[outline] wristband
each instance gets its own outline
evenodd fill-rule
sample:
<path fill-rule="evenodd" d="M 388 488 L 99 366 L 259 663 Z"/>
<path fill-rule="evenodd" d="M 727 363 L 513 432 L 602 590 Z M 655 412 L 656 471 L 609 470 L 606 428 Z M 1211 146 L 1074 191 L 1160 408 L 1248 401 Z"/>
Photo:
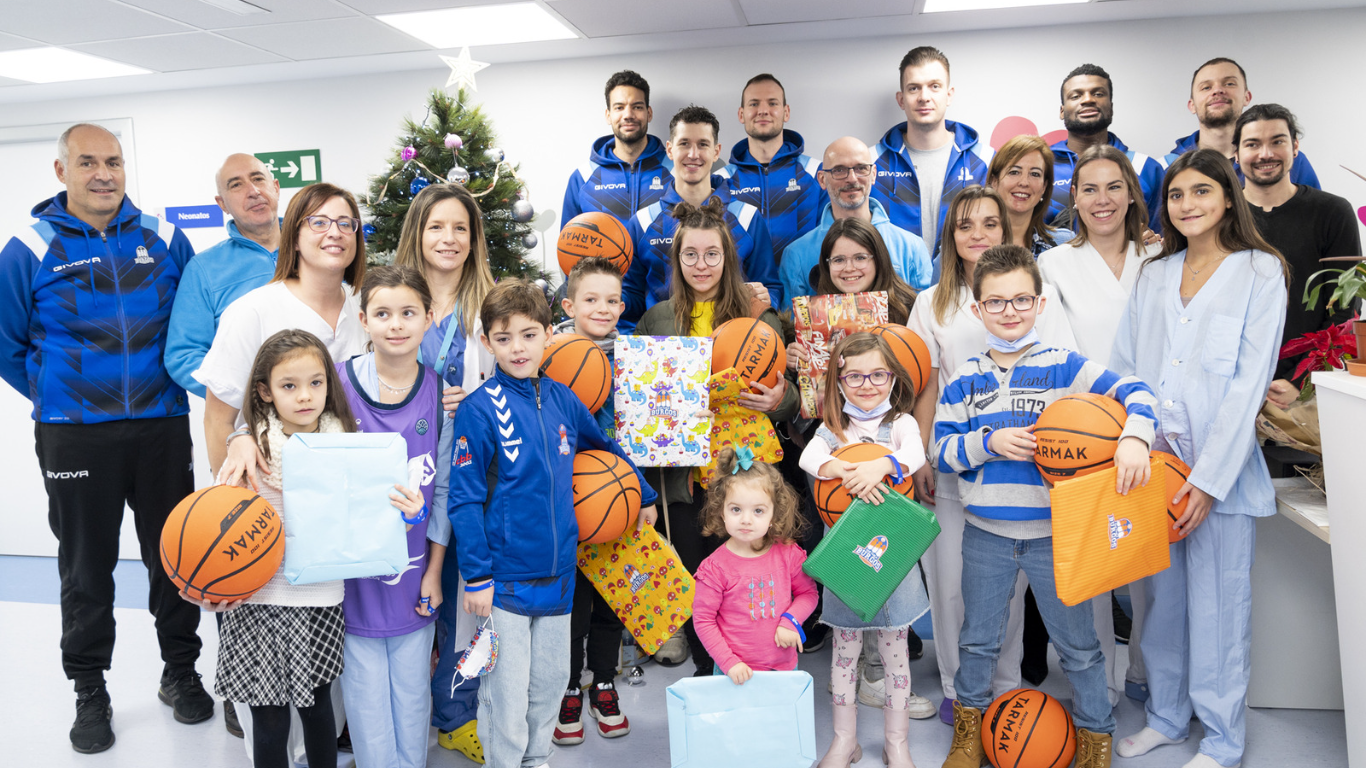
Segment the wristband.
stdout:
<path fill-rule="evenodd" d="M 893 466 L 893 472 L 891 475 L 894 480 L 894 485 L 901 485 L 905 480 L 904 473 L 899 462 L 895 456 L 890 455 L 886 458 L 890 460 Z"/>
<path fill-rule="evenodd" d="M 789 613 L 783 613 L 780 617 L 787 619 L 792 625 L 798 634 L 802 643 L 805 643 L 807 639 L 806 635 L 800 623 Z"/>
<path fill-rule="evenodd" d="M 406 524 L 418 524 L 427 520 L 429 513 L 429 508 L 424 504 L 419 514 L 414 518 L 409 518 L 400 510 L 401 517 Z"/>
<path fill-rule="evenodd" d="M 990 457 L 1000 457 L 1001 454 L 997 453 L 990 448 L 989 445 L 990 436 L 993 430 L 989 427 L 986 427 L 983 433 L 983 449 Z"/>
<path fill-rule="evenodd" d="M 250 435 L 251 433 L 249 428 L 244 426 L 236 430 L 227 436 L 225 444 L 229 446 L 232 440 L 238 437 Z"/>
<path fill-rule="evenodd" d="M 494 583 L 492 579 L 483 584 L 478 586 L 473 586 L 465 585 L 465 593 L 480 592 L 486 590 L 492 587 Z"/>

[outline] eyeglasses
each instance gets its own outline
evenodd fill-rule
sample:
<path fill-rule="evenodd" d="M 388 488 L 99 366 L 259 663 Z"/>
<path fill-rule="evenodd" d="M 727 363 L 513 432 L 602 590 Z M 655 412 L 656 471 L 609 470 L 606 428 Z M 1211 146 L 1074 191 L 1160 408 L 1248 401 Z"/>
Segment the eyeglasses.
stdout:
<path fill-rule="evenodd" d="M 858 388 L 863 386 L 865 382 L 870 383 L 876 387 L 885 386 L 891 381 L 893 374 L 886 370 L 878 370 L 868 374 L 856 373 L 848 373 L 838 378 L 847 386 L 853 388 Z"/>
<path fill-rule="evenodd" d="M 691 267 L 696 265 L 700 259 L 708 266 L 714 267 L 720 265 L 723 259 L 723 252 L 713 250 L 703 253 L 693 250 L 685 250 L 679 256 L 680 262 L 685 266 Z"/>
<path fill-rule="evenodd" d="M 851 264 L 856 267 L 863 267 L 873 260 L 869 254 L 860 253 L 848 258 L 842 255 L 830 257 L 828 261 L 831 267 L 842 267 L 847 264 Z"/>
<path fill-rule="evenodd" d="M 361 224 L 359 219 L 347 216 L 339 217 L 335 219 L 320 215 L 306 216 L 305 221 L 313 232 L 322 233 L 327 232 L 335 222 L 340 233 L 348 235 L 353 234 L 359 231 Z"/>
<path fill-rule="evenodd" d="M 1022 295 L 1009 300 L 997 299 L 990 299 L 979 302 L 980 306 L 988 313 L 993 314 L 999 314 L 1003 312 L 1007 304 L 1011 304 L 1016 310 L 1021 312 L 1030 310 L 1035 304 L 1035 302 L 1038 297 L 1034 295 Z"/>
<path fill-rule="evenodd" d="M 870 164 L 859 164 L 851 167 L 841 166 L 837 166 L 826 170 L 834 179 L 839 180 L 847 179 L 851 170 L 857 177 L 866 178 L 871 175 L 874 167 Z"/>

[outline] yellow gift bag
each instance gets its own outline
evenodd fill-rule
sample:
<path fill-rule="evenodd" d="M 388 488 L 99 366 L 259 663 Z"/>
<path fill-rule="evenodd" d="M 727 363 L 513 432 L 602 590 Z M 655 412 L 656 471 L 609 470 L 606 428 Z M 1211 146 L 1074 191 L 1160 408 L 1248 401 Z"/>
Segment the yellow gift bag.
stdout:
<path fill-rule="evenodd" d="M 1165 466 L 1160 460 L 1152 460 L 1152 478 L 1146 486 L 1134 488 L 1124 497 L 1116 492 L 1117 471 L 1115 467 L 1056 484 L 1051 490 L 1054 569 L 1058 596 L 1065 605 L 1074 606 L 1116 588 L 1161 571 L 1170 565 L 1167 529 Z"/>
<path fill-rule="evenodd" d="M 715 463 L 720 451 L 727 446 L 736 449 L 742 446 L 749 447 L 758 461 L 775 465 L 781 461 L 783 454 L 772 423 L 766 414 L 738 405 L 738 399 L 746 384 L 734 367 L 714 374 L 709 378 L 710 402 L 713 418 L 710 439 L 710 463 L 695 470 L 695 478 L 705 488 L 715 473 Z"/>
<path fill-rule="evenodd" d="M 579 544 L 577 566 L 608 603 L 647 654 L 653 654 L 691 617 L 695 583 L 672 547 L 648 524 L 639 533 L 633 529 L 614 541 L 602 544 Z"/>

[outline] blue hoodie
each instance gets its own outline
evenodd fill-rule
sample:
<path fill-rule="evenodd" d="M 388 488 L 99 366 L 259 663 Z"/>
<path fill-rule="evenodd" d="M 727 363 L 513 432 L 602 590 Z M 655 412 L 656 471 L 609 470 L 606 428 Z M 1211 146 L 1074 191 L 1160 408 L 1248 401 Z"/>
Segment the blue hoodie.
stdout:
<path fill-rule="evenodd" d="M 594 142 L 588 162 L 571 173 L 565 192 L 561 213 L 561 225 L 582 213 L 592 211 L 608 212 L 624 223 L 640 209 L 659 200 L 672 185 L 672 161 L 668 159 L 662 142 L 654 136 L 647 136 L 646 148 L 633 164 L 628 164 L 612 153 L 616 140 L 613 135 L 602 136 Z"/>
<path fill-rule="evenodd" d="M 1300 152 L 1294 159 L 1290 173 L 1290 178 L 1293 183 L 1312 187 L 1316 189 L 1322 189 L 1319 180 L 1306 154 Z M 1178 156 L 1198 147 L 1199 129 L 1193 133 L 1177 140 L 1175 145 L 1165 159 L 1165 163 L 1168 167 Z M 1244 181 L 1242 173 L 1235 158 L 1231 158 L 1238 173 L 1240 182 Z"/>
<path fill-rule="evenodd" d="M 923 290 L 931 285 L 933 268 L 929 251 L 923 239 L 892 224 L 880 202 L 870 198 L 869 205 L 872 225 L 881 236 L 888 251 L 893 269 L 900 278 L 917 291 Z M 834 222 L 832 204 L 826 204 L 819 225 L 791 245 L 779 269 L 784 289 L 785 300 L 789 305 L 796 296 L 812 296 L 815 292 L 810 280 L 813 269 L 819 264 L 821 247 L 826 234 Z M 893 318 L 893 322 L 904 322 L 906 318 Z"/>
<path fill-rule="evenodd" d="M 1161 232 L 1160 213 L 1163 180 L 1166 164 L 1163 160 L 1132 151 L 1112 133 L 1107 133 L 1109 145 L 1123 152 L 1129 159 L 1138 177 L 1149 215 L 1149 226 L 1155 232 Z M 1064 211 L 1072 207 L 1072 176 L 1078 155 L 1067 147 L 1067 140 L 1063 139 L 1051 146 L 1054 157 L 1054 189 L 1047 219 L 1050 223 Z"/>
<path fill-rule="evenodd" d="M 672 269 L 669 252 L 679 222 L 670 214 L 682 198 L 671 183 L 662 200 L 638 212 L 629 222 L 628 231 L 634 244 L 634 256 L 623 282 L 623 298 L 627 304 L 618 327 L 622 333 L 628 333 L 648 308 L 669 297 Z M 726 217 L 746 281 L 759 282 L 768 287 L 773 307 L 782 307 L 782 288 L 767 227 L 756 206 L 732 199 L 724 177 L 711 175 L 712 192 L 726 206 Z"/>
<path fill-rule="evenodd" d="M 921 196 L 919 183 L 912 161 L 905 149 L 904 138 L 907 122 L 902 122 L 886 132 L 875 148 L 876 180 L 871 193 L 886 209 L 893 224 L 923 238 L 921 222 Z M 944 220 L 949 206 L 956 193 L 967 186 L 985 185 L 993 151 L 990 146 L 979 142 L 977 132 L 965 124 L 945 120 L 944 127 L 955 135 L 940 198 L 939 222 L 936 231 L 942 233 Z M 940 237 L 935 243 L 926 243 L 937 263 Z"/>
<path fill-rule="evenodd" d="M 187 394 L 172 378 L 162 362 L 169 319 L 181 276 L 194 254 L 187 237 L 173 225 L 137 209 L 126 196 L 108 228 L 99 232 L 67 211 L 66 192 L 36 205 L 31 212 L 39 221 L 14 235 L 0 252 L 0 377 L 33 402 L 33 419 L 46 423 L 89 423 L 185 415 L 189 412 Z"/>
<path fill-rule="evenodd" d="M 787 246 L 817 225 L 822 210 L 829 201 L 827 193 L 817 184 L 816 173 L 821 161 L 803 154 L 804 140 L 796 131 L 784 130 L 782 147 L 768 164 L 761 164 L 750 155 L 748 138 L 732 147 L 729 164 L 717 174 L 727 179 L 732 197 L 756 207 L 765 221 L 771 237 L 775 256 L 779 262 Z"/>
<path fill-rule="evenodd" d="M 571 611 L 578 536 L 572 489 L 574 456 L 581 450 L 606 450 L 622 458 L 635 473 L 641 487 L 641 506 L 655 504 L 656 494 L 616 442 L 606 438 L 587 409 L 568 387 L 545 377 L 519 380 L 499 370 L 463 401 L 455 416 L 448 506 L 460 571 L 468 582 L 494 578 L 494 605 L 520 615 L 561 615 Z"/>
<path fill-rule="evenodd" d="M 173 379 L 186 390 L 202 398 L 207 390 L 192 375 L 200 366 L 213 341 L 219 321 L 227 306 L 244 294 L 269 282 L 274 275 L 277 253 L 242 235 L 232 220 L 226 226 L 228 238 L 198 254 L 189 264 L 180 283 L 171 315 L 165 354 L 165 365 Z"/>

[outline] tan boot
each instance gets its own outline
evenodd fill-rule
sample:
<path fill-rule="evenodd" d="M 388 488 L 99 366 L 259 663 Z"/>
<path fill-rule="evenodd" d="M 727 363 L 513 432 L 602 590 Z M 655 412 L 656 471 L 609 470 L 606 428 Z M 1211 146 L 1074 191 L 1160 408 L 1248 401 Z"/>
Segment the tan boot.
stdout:
<path fill-rule="evenodd" d="M 953 705 L 954 719 L 954 737 L 947 757 L 942 768 L 980 768 L 988 764 L 981 736 L 981 710 L 964 707 L 956 700 Z"/>
<path fill-rule="evenodd" d="M 1077 729 L 1077 749 L 1075 759 L 1073 764 L 1074 768 L 1110 768 L 1112 753 L 1112 735 L 1095 733 L 1084 729 Z"/>
<path fill-rule="evenodd" d="M 858 704 L 833 705 L 834 737 L 829 748 L 818 764 L 817 768 L 848 768 L 849 764 L 860 760 L 863 754 L 857 740 L 857 716 Z"/>
<path fill-rule="evenodd" d="M 909 721 L 906 711 L 888 708 L 884 708 L 884 746 L 882 754 L 882 761 L 890 768 L 916 768 L 909 751 L 908 742 Z"/>

